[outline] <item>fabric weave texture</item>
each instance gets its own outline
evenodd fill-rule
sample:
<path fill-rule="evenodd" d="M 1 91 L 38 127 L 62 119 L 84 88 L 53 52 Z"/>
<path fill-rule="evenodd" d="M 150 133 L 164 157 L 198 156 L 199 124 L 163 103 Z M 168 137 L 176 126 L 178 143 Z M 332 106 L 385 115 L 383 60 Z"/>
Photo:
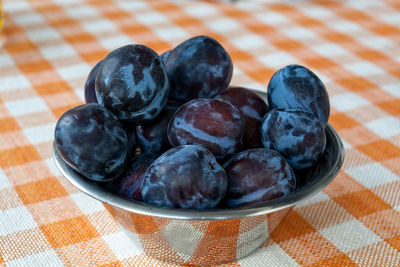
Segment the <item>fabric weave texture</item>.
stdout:
<path fill-rule="evenodd" d="M 322 192 L 291 210 L 271 235 L 269 240 L 256 253 L 225 266 L 400 266 L 400 1 L 373 1 L 296 1 L 248 0 L 229 1 L 161 0 L 148 1 L 110 0 L 3 0 L 3 27 L 0 36 L 0 266 L 173 266 L 147 256 L 142 247 L 134 245 L 122 231 L 103 204 L 81 193 L 64 179 L 55 167 L 51 153 L 55 123 L 65 111 L 84 102 L 83 87 L 90 69 L 113 49 L 131 43 L 145 44 L 160 53 L 169 50 L 184 40 L 196 35 L 207 34 L 218 40 L 230 54 L 234 63 L 233 85 L 243 86 L 265 92 L 270 78 L 276 70 L 289 64 L 301 64 L 313 70 L 323 81 L 330 95 L 331 111 L 329 122 L 337 131 L 345 145 L 345 162 L 338 176 Z"/>

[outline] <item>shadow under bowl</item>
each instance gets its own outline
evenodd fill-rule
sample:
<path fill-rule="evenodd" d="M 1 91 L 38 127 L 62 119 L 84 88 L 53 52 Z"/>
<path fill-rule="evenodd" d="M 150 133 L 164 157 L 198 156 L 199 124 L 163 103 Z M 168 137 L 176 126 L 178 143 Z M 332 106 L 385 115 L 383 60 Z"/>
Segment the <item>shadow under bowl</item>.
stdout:
<path fill-rule="evenodd" d="M 287 213 L 297 204 L 315 195 L 328 185 L 338 173 L 344 159 L 344 151 L 342 141 L 329 123 L 326 128 L 327 143 L 325 151 L 320 160 L 315 166 L 296 173 L 298 181 L 303 185 L 287 197 L 266 202 L 259 205 L 245 208 L 239 208 L 204 210 L 190 210 L 158 207 L 139 202 L 126 200 L 107 190 L 99 184 L 89 180 L 75 171 L 64 162 L 54 144 L 53 149 L 53 156 L 57 167 L 65 178 L 82 192 L 102 202 L 131 240 L 147 254 L 155 258 L 169 263 L 182 264 L 205 265 L 217 264 L 234 261 L 246 256 L 253 252 L 263 245 Z"/>

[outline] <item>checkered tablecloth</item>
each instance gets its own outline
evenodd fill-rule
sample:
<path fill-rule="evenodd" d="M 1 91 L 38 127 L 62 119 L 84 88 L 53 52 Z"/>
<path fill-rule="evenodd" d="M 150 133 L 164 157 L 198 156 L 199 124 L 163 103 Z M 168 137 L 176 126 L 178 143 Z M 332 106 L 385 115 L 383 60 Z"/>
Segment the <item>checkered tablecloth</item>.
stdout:
<path fill-rule="evenodd" d="M 92 266 L 96 265 L 119 266 L 160 266 L 164 264 L 147 256 L 124 235 L 103 205 L 80 192 L 66 181 L 55 168 L 51 152 L 55 122 L 66 110 L 83 102 L 83 86 L 91 67 L 113 49 L 129 43 L 142 43 L 162 53 L 190 37 L 205 34 L 216 38 L 230 54 L 234 63 L 233 84 L 264 91 L 271 76 L 277 69 L 292 63 L 305 65 L 317 73 L 328 89 L 331 103 L 330 122 L 338 132 L 344 142 L 346 155 L 343 168 L 334 181 L 315 197 L 298 206 L 288 214 L 266 244 L 254 254 L 236 262 L 231 266 L 400 266 L 400 1 L 304 1 L 277 1 L 255 0 L 219 1 L 187 1 L 31 0 L 3 0 L 3 14 L 4 24 L 0 37 L 0 266 Z"/>

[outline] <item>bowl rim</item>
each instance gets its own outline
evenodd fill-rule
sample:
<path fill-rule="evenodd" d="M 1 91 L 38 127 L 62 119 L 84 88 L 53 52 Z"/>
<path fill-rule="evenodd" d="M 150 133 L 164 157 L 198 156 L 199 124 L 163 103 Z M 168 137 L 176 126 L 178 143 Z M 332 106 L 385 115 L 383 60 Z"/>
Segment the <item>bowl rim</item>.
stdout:
<path fill-rule="evenodd" d="M 295 205 L 300 202 L 313 196 L 319 192 L 331 182 L 338 173 L 344 161 L 344 150 L 343 145 L 337 133 L 331 125 L 327 123 L 326 130 L 327 138 L 331 139 L 332 145 L 336 147 L 337 152 L 333 161 L 332 168 L 319 179 L 314 181 L 284 198 L 272 200 L 256 206 L 225 209 L 221 209 L 199 210 L 171 208 L 153 206 L 142 202 L 136 201 L 128 200 L 108 191 L 94 182 L 87 179 L 75 171 L 64 162 L 57 150 L 55 142 L 53 142 L 53 158 L 58 169 L 65 178 L 73 185 L 85 194 L 106 204 L 131 212 L 138 214 L 163 218 L 189 220 L 223 220 L 250 217 L 263 215 L 281 210 Z"/>

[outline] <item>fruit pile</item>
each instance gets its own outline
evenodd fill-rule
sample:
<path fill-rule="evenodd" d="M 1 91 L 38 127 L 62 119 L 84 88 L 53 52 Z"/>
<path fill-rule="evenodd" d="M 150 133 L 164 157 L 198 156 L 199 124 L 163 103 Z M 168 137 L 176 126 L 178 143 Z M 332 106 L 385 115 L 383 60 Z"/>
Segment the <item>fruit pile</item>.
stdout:
<path fill-rule="evenodd" d="M 160 56 L 149 47 L 134 44 L 121 47 L 111 52 L 92 69 L 85 84 L 85 104 L 70 109 L 61 116 L 55 128 L 55 141 L 56 149 L 67 164 L 88 179 L 101 184 L 121 197 L 158 206 L 194 209 L 226 208 L 248 206 L 287 196 L 296 188 L 296 177 L 295 172 L 315 165 L 324 151 L 326 142 L 325 129 L 329 115 L 329 101 L 326 89 L 318 77 L 307 68 L 299 65 L 289 65 L 277 71 L 270 80 L 268 87 L 268 105 L 259 95 L 244 87 L 230 87 L 233 67 L 229 54 L 216 40 L 207 36 L 198 36 L 187 40 Z"/>

